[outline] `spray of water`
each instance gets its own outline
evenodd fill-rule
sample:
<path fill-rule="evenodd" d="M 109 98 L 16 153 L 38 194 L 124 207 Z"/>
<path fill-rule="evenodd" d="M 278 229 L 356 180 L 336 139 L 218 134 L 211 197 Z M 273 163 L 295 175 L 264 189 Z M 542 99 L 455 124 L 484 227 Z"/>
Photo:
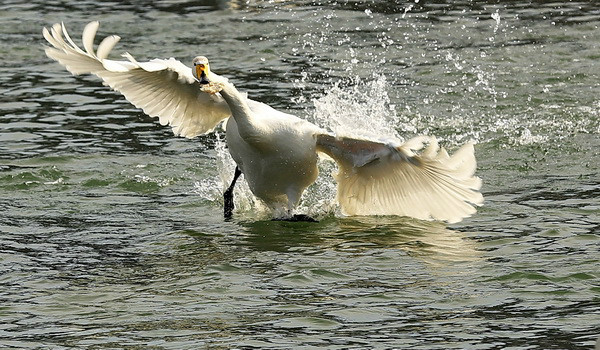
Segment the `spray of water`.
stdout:
<path fill-rule="evenodd" d="M 340 136 L 362 137 L 374 140 L 389 141 L 398 141 L 402 140 L 396 129 L 400 122 L 394 105 L 390 103 L 390 98 L 388 94 L 388 83 L 385 76 L 379 75 L 368 81 L 354 80 L 348 84 L 344 82 L 337 82 L 321 97 L 314 101 L 315 110 L 312 118 L 315 123 L 331 131 Z"/>

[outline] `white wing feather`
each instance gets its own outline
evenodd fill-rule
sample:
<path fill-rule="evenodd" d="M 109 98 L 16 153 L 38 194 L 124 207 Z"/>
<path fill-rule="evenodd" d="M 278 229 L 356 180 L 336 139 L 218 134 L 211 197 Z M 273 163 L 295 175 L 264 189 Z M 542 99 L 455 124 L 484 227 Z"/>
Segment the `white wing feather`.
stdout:
<path fill-rule="evenodd" d="M 344 213 L 350 215 L 401 215 L 427 220 L 435 219 L 454 223 L 475 213 L 474 205 L 482 205 L 483 197 L 478 191 L 481 186 L 481 180 L 473 175 L 476 167 L 473 144 L 465 144 L 451 158 L 444 149 L 440 149 L 435 138 L 421 137 L 410 140 L 399 148 L 376 142 L 346 138 L 338 138 L 328 135 L 318 135 L 318 149 L 332 157 L 339 164 L 339 171 L 335 176 L 338 186 L 338 200 Z M 429 141 L 429 146 L 418 155 L 413 152 L 423 149 L 425 141 Z"/>
<path fill-rule="evenodd" d="M 82 39 L 85 51 L 78 47 L 69 36 L 64 24 L 54 24 L 50 30 L 43 29 L 44 38 L 53 46 L 45 49 L 47 56 L 57 61 L 74 75 L 90 73 L 102 78 L 107 85 L 124 95 L 127 100 L 150 116 L 157 117 L 162 125 L 171 125 L 174 134 L 190 138 L 212 131 L 220 121 L 230 116 L 230 110 L 221 95 L 210 95 L 200 91 L 190 68 L 173 58 L 167 60 L 155 59 L 148 62 L 138 62 L 129 54 L 123 54 L 127 61 L 107 60 L 108 55 L 120 38 L 114 35 L 106 38 L 99 44 L 97 52 L 94 51 L 93 42 L 100 23 L 91 21 L 84 29 Z"/>

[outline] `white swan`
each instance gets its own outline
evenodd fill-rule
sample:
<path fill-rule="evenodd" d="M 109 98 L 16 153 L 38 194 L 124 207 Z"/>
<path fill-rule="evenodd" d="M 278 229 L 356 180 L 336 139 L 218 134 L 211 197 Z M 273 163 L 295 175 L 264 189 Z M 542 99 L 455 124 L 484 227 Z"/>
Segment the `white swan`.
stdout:
<path fill-rule="evenodd" d="M 82 38 L 85 51 L 78 47 L 69 36 L 63 24 L 56 24 L 49 30 L 43 29 L 44 38 L 54 47 L 46 47 L 46 54 L 63 65 L 73 74 L 91 73 L 100 77 L 110 87 L 124 95 L 126 99 L 152 117 L 159 117 L 160 123 L 170 125 L 174 134 L 190 138 L 212 131 L 220 121 L 229 117 L 226 127 L 226 140 L 231 155 L 237 164 L 236 175 L 230 187 L 225 193 L 225 216 L 231 215 L 232 206 L 231 191 L 239 174 L 243 173 L 252 193 L 280 215 L 291 218 L 304 190 L 315 181 L 318 174 L 318 152 L 325 153 L 335 160 L 340 169 L 335 177 L 338 184 L 337 198 L 343 213 L 349 215 L 402 215 L 420 219 L 456 222 L 476 212 L 474 205 L 482 205 L 483 197 L 478 191 L 482 183 L 474 174 L 476 165 L 472 143 L 462 146 L 452 157 L 431 137 L 417 137 L 401 145 L 390 144 L 333 135 L 313 124 L 289 114 L 280 112 L 262 103 L 249 99 L 224 78 L 212 72 L 207 59 L 201 55 L 193 59 L 194 70 L 172 58 L 167 60 L 157 59 L 141 63 L 126 53 L 127 61 L 114 61 L 106 58 L 120 37 L 112 35 L 104 39 L 94 52 L 93 42 L 100 23 L 92 22 L 85 27 Z"/>

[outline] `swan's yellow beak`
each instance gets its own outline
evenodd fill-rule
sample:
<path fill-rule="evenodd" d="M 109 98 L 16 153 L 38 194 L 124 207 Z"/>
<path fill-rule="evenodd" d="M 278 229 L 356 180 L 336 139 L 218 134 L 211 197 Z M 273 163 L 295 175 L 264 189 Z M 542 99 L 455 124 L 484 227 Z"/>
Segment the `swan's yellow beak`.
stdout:
<path fill-rule="evenodd" d="M 208 67 L 204 64 L 196 64 L 195 66 L 196 72 L 196 76 L 198 79 L 200 84 L 208 84 L 210 83 L 208 79 L 207 80 L 207 76 L 206 72 Z"/>
<path fill-rule="evenodd" d="M 205 75 L 204 71 L 205 69 L 205 65 L 203 64 L 195 64 L 196 74 L 199 79 L 201 78 L 203 74 Z"/>

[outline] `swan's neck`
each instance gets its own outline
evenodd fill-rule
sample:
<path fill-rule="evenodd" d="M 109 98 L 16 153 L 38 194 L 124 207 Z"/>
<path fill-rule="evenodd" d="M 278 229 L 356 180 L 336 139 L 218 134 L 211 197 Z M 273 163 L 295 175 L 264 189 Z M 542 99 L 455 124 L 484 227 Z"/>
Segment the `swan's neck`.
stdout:
<path fill-rule="evenodd" d="M 254 116 L 247 102 L 247 98 L 238 92 L 234 85 L 227 82 L 223 84 L 223 87 L 220 93 L 228 105 L 234 120 L 237 125 L 237 129 L 241 137 L 247 142 L 256 146 L 263 143 L 267 131 L 264 127 Z"/>
<path fill-rule="evenodd" d="M 251 118 L 251 111 L 246 101 L 246 97 L 241 95 L 235 87 L 234 85 L 227 82 L 223 84 L 223 87 L 220 93 L 227 103 L 234 118 L 238 124 L 243 123 Z"/>

